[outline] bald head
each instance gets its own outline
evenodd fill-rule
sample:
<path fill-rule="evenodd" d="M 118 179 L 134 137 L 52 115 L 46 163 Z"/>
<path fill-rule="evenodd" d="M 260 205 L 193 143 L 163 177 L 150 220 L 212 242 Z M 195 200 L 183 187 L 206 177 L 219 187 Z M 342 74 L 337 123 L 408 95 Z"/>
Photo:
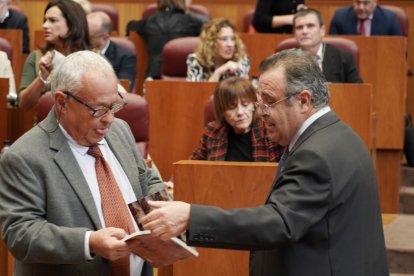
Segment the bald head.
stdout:
<path fill-rule="evenodd" d="M 92 47 L 100 50 L 100 49 L 104 48 L 109 38 L 112 31 L 112 23 L 110 17 L 106 13 L 99 11 L 93 12 L 88 14 L 87 16 L 89 32 Z"/>

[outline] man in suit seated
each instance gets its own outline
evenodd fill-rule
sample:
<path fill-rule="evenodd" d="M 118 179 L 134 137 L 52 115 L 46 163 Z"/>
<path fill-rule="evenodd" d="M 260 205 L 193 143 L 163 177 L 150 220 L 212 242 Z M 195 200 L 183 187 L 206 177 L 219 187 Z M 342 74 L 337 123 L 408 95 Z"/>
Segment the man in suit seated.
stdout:
<path fill-rule="evenodd" d="M 304 275 L 335 276 L 365 275 L 389 276 L 376 177 L 371 157 L 363 141 L 330 109 L 328 85 L 320 69 L 309 52 L 292 48 L 275 54 L 265 59 L 260 67 L 262 73 L 259 79 L 259 100 L 256 105 L 260 110 L 271 140 L 288 148 L 279 163 L 279 170 L 263 205 L 247 208 L 222 209 L 217 207 L 173 201 L 167 202 L 148 202 L 152 207 L 157 208 L 144 217 L 141 222 L 145 229 L 151 230 L 154 236 L 166 239 L 187 231 L 187 243 L 196 246 L 245 250 L 251 250 L 250 261 L 250 275 L 271 276 L 300 276 Z"/>
<path fill-rule="evenodd" d="M 136 76 L 136 55 L 129 50 L 115 43 L 110 40 L 110 35 L 112 31 L 112 22 L 110 18 L 106 13 L 100 11 L 88 13 L 87 17 L 89 30 L 90 40 L 92 47 L 106 57 L 112 65 L 119 80 L 120 79 L 128 79 L 130 83 L 129 91 L 133 91 L 132 90 Z"/>
<path fill-rule="evenodd" d="M 322 39 L 325 35 L 325 26 L 320 12 L 314 9 L 305 9 L 296 13 L 293 20 L 293 29 L 296 40 L 300 48 L 303 50 L 311 52 L 322 70 L 328 82 L 341 83 L 361 83 L 362 81 L 354 62 L 352 54 L 343 51 L 332 45 L 323 43 Z"/>
<path fill-rule="evenodd" d="M 377 5 L 377 0 L 353 0 L 353 5 L 348 6 L 338 9 L 335 13 L 330 25 L 329 34 L 360 35 L 368 36 L 375 35 L 402 35 L 402 31 L 394 13 Z"/>
<path fill-rule="evenodd" d="M 51 92 L 55 103 L 53 108 L 45 119 L 16 141 L 0 159 L 0 220 L 2 239 L 15 258 L 14 276 L 30 275 L 34 276 L 113 275 L 146 276 L 152 274 L 142 259 L 130 253 L 129 246 L 121 239 L 138 229 L 126 204 L 165 188 L 161 181 L 146 164 L 138 152 L 135 141 L 126 122 L 115 118 L 114 113 L 125 107 L 125 102 L 117 89 L 117 79 L 112 67 L 105 58 L 91 51 L 78 51 L 66 57 L 54 71 L 51 81 Z"/>
<path fill-rule="evenodd" d="M 28 26 L 27 17 L 16 11 L 9 9 L 9 7 L 11 0 L 0 0 L 0 29 L 21 29 L 23 34 L 23 53 L 30 53 L 29 44 L 29 31 Z"/>

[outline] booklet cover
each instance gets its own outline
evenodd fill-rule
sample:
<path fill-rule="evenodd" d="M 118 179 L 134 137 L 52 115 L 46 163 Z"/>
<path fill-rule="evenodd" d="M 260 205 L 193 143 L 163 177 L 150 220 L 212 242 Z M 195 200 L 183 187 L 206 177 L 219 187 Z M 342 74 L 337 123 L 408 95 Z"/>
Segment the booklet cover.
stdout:
<path fill-rule="evenodd" d="M 164 190 L 138 200 L 127 205 L 128 206 L 138 226 L 141 231 L 133 233 L 124 238 L 123 240 L 134 244 L 134 249 L 131 251 L 145 260 L 155 267 L 160 267 L 171 264 L 179 260 L 182 260 L 193 257 L 198 256 L 198 253 L 195 248 L 189 246 L 182 240 L 186 238 L 184 235 L 172 238 L 166 241 L 161 240 L 150 235 L 152 233 L 148 230 L 144 230 L 139 220 L 151 211 L 151 208 L 146 200 L 159 201 L 168 201 L 169 197 L 167 192 Z"/>

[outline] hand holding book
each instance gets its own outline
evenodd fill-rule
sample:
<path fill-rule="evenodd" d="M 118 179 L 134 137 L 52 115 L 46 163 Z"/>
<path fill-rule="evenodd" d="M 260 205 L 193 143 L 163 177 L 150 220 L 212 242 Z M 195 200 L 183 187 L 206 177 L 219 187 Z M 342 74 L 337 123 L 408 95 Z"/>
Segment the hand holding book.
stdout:
<path fill-rule="evenodd" d="M 159 267 L 171 264 L 179 260 L 187 259 L 191 257 L 198 256 L 198 252 L 193 248 L 186 245 L 185 241 L 183 241 L 184 235 L 182 235 L 181 239 L 176 237 L 177 235 L 182 234 L 185 230 L 185 226 L 181 231 L 177 230 L 180 228 L 174 228 L 174 232 L 171 229 L 171 225 L 161 225 L 165 220 L 161 218 L 161 220 L 149 220 L 153 217 L 152 213 L 158 211 L 153 208 L 161 208 L 162 204 L 175 203 L 163 201 L 170 200 L 166 191 L 162 191 L 155 194 L 136 201 L 132 203 L 128 204 L 128 206 L 141 231 L 129 235 L 123 239 L 128 245 L 131 251 L 153 265 L 155 267 Z M 144 221 L 151 221 L 148 223 L 140 224 Z M 149 219 L 145 219 L 148 215 Z M 175 233 L 174 236 L 170 233 Z"/>

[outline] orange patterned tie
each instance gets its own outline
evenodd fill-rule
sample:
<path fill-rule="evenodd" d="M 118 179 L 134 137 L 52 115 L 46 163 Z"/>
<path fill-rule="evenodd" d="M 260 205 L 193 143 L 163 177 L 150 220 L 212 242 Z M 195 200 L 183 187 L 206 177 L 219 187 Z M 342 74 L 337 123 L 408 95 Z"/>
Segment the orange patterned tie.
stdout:
<path fill-rule="evenodd" d="M 98 145 L 95 145 L 90 147 L 87 153 L 96 159 L 95 164 L 96 174 L 100 191 L 103 214 L 106 226 L 107 227 L 112 227 L 121 228 L 130 233 L 134 233 L 134 227 L 124 199 L 117 183 L 108 164 L 103 157 Z M 130 276 L 129 256 L 122 258 L 111 262 L 111 276 Z"/>

